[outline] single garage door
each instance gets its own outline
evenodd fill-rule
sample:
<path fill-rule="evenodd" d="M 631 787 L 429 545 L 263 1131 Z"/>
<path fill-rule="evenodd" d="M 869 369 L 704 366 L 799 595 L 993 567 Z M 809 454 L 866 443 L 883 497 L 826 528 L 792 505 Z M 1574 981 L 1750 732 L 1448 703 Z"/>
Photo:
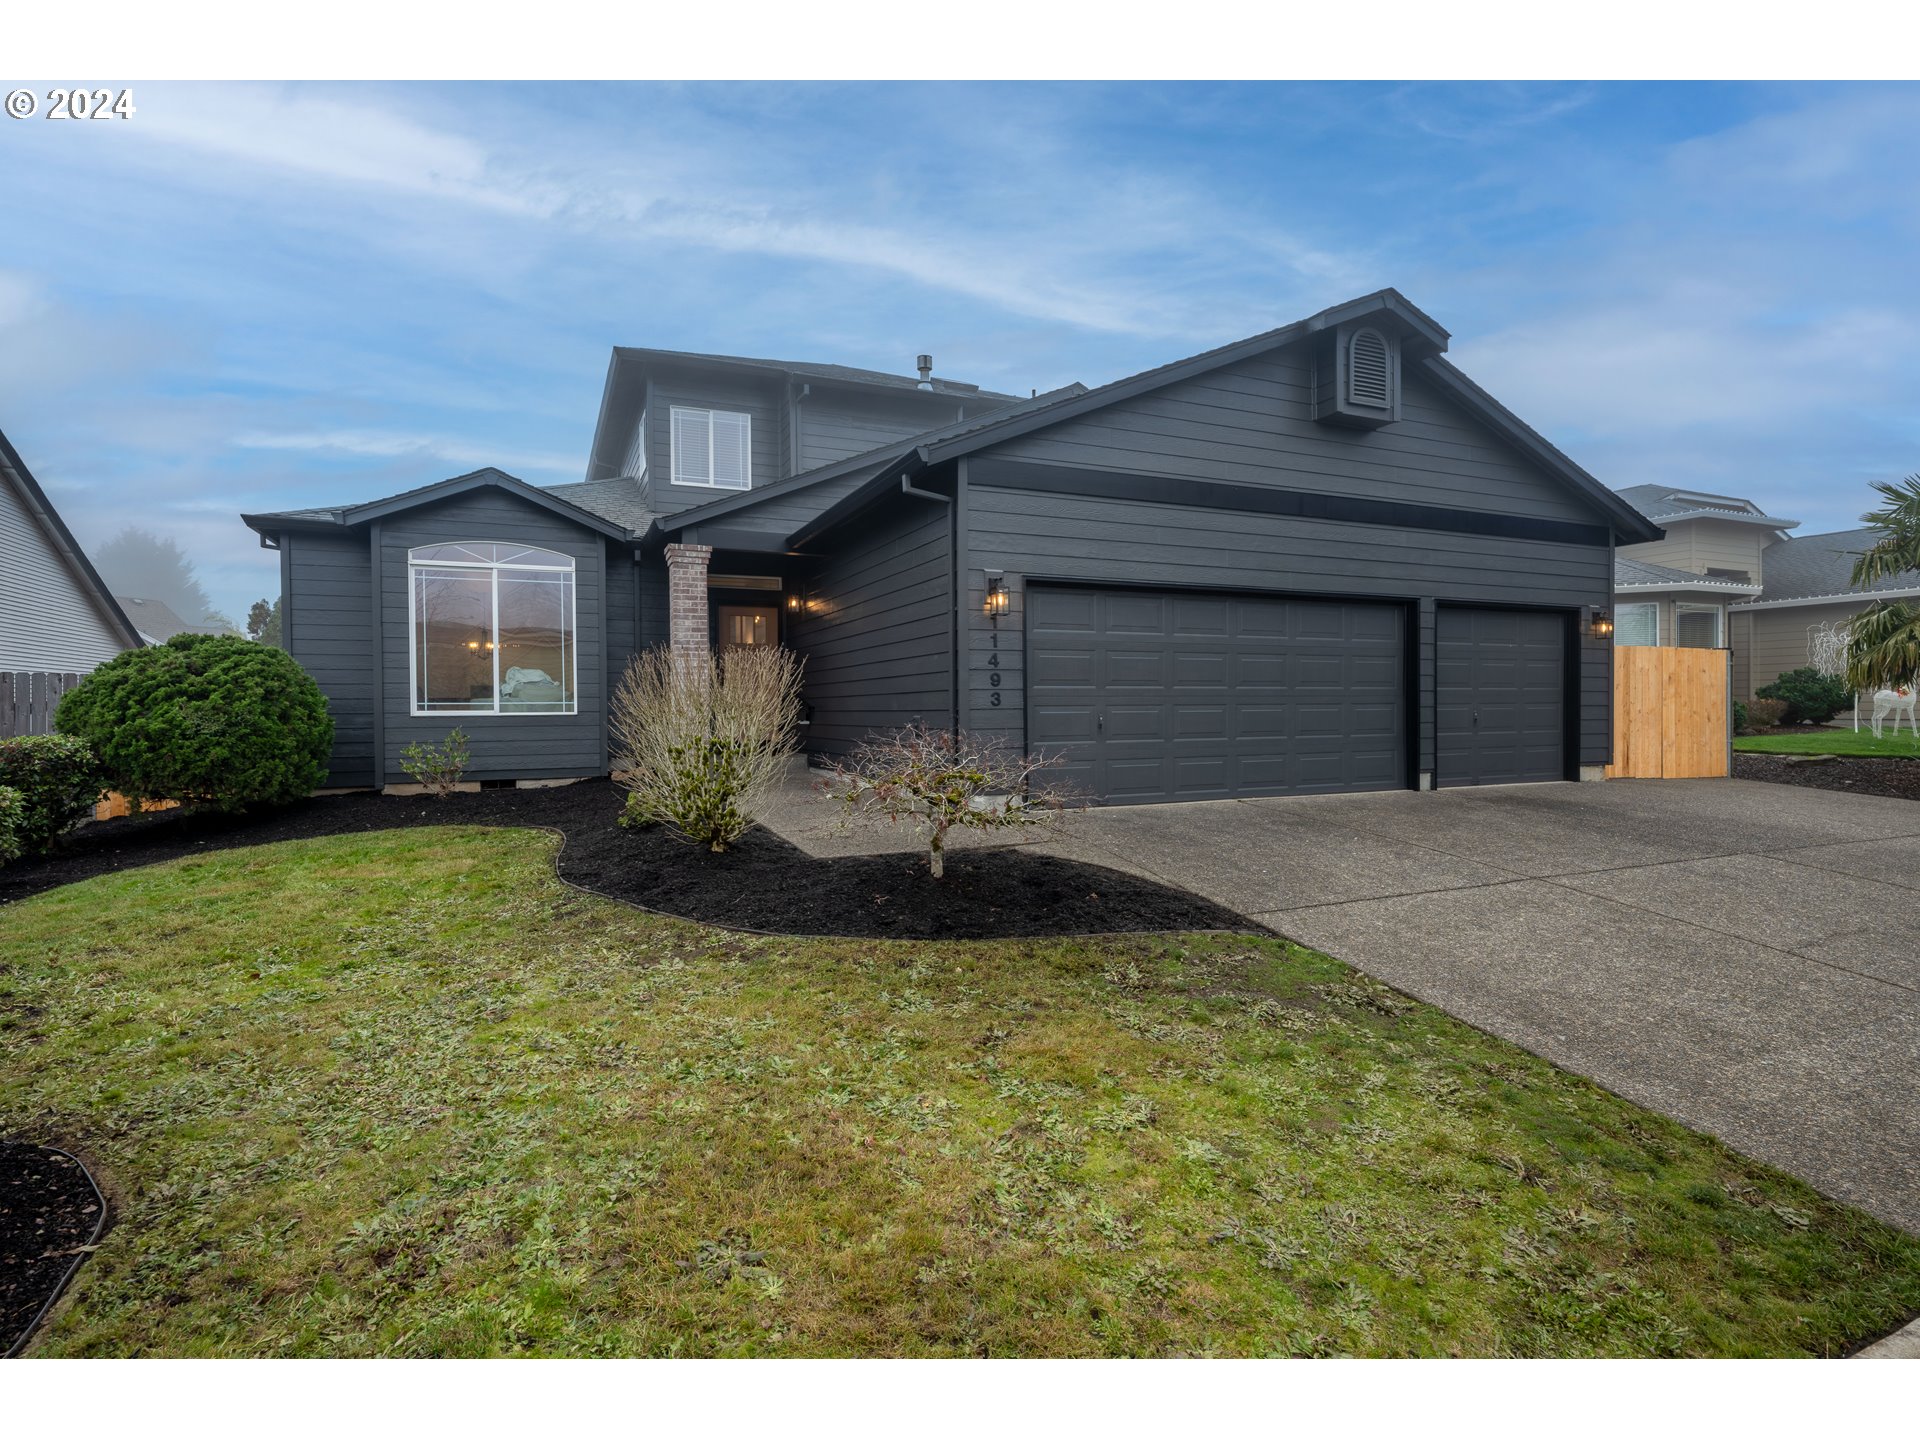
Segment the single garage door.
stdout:
<path fill-rule="evenodd" d="M 1559 613 L 1442 606 L 1437 611 L 1436 698 L 1436 784 L 1443 786 L 1565 780 L 1565 663 L 1569 618 Z"/>
<path fill-rule="evenodd" d="M 1035 586 L 1027 594 L 1027 668 L 1029 744 L 1050 753 L 1066 752 L 1070 782 L 1105 803 L 1138 803 L 1401 788 L 1406 782 L 1403 609 L 1393 604 Z"/>

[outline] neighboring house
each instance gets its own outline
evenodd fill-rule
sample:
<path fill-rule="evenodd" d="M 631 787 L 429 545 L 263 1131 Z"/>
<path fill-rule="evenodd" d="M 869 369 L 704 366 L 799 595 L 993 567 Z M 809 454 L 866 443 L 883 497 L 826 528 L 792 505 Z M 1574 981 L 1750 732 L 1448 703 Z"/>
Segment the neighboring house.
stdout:
<path fill-rule="evenodd" d="M 12 444 L 0 432 L 0 673 L 86 673 L 123 651 L 142 644 L 135 627 L 112 596 Z"/>
<path fill-rule="evenodd" d="M 115 599 L 135 624 L 145 644 L 160 644 L 176 635 L 184 633 L 218 635 L 237 633 L 229 626 L 217 621 L 188 622 L 163 602 L 153 599 L 118 594 Z"/>
<path fill-rule="evenodd" d="M 922 376 L 644 350 L 615 350 L 584 482 L 541 488 L 491 468 L 364 504 L 243 517 L 282 561 L 283 642 L 326 692 L 337 723 L 332 785 L 404 781 L 399 751 L 461 725 L 472 738 L 473 779 L 506 781 L 606 774 L 608 694 L 629 657 L 642 646 L 785 643 L 805 658 L 809 750 L 839 756 L 868 734 L 914 722 L 977 731 L 1068 756 L 1072 778 L 1096 798 L 1121 803 L 1599 777 L 1610 756 L 1611 646 L 1592 622 L 1611 605 L 1612 550 L 1662 533 L 1446 362 L 1447 332 L 1391 289 L 1093 391 L 1077 386 L 1022 400 Z"/>
<path fill-rule="evenodd" d="M 1672 644 L 1730 648 L 1734 695 L 1748 699 L 1784 672 L 1814 662 L 1816 633 L 1847 620 L 1875 599 L 1920 597 L 1920 574 L 1909 573 L 1857 588 L 1850 579 L 1854 562 L 1880 538 L 1874 529 L 1861 529 L 1797 537 L 1788 534 L 1801 522 L 1767 515 L 1751 500 L 1672 487 L 1642 485 L 1620 490 L 1619 495 L 1666 532 L 1663 540 L 1621 548 L 1615 559 L 1615 644 Z"/>

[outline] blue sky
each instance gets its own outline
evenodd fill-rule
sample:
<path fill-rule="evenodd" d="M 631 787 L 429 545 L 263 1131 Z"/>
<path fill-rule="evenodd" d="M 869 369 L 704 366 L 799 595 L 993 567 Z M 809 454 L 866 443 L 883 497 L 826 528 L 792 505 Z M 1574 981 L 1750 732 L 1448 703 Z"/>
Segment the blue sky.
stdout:
<path fill-rule="evenodd" d="M 9 220 L 0 235 L 0 421 L 87 546 L 134 522 L 179 538 L 221 607 L 237 614 L 278 580 L 237 513 L 370 498 L 492 462 L 538 483 L 580 479 L 610 346 L 632 344 L 824 360 L 905 371 L 926 350 L 942 374 L 1011 390 L 1114 379 L 1391 283 L 1452 330 L 1456 362 L 1608 484 L 1670 482 L 1746 494 L 1814 531 L 1854 524 L 1871 481 L 1919 470 L 1920 87 L 1852 85 L 1085 85 L 136 85 L 132 120 L 82 123 L 0 120 L 0 163 Z"/>

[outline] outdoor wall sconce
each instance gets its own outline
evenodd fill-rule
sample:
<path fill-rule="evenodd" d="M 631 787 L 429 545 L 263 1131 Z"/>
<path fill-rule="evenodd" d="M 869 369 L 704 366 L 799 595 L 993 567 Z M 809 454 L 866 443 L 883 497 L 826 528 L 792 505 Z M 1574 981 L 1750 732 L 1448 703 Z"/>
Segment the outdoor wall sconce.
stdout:
<path fill-rule="evenodd" d="M 995 616 L 1008 613 L 1009 596 L 1003 573 L 995 571 L 987 571 L 984 613 Z"/>
<path fill-rule="evenodd" d="M 786 598 L 786 607 L 789 612 L 798 613 L 802 607 L 801 596 L 796 592 L 790 592 Z"/>
<path fill-rule="evenodd" d="M 1594 636 L 1602 638 L 1610 636 L 1614 630 L 1614 623 L 1609 612 L 1602 608 L 1594 607 L 1589 627 Z"/>

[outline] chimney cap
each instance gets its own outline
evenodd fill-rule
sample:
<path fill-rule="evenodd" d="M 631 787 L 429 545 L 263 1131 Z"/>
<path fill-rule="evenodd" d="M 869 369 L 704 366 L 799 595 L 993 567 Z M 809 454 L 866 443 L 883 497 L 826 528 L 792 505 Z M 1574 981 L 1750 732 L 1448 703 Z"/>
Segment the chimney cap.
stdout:
<path fill-rule="evenodd" d="M 916 365 L 919 375 L 920 385 L 930 385 L 932 377 L 932 356 L 923 353 L 916 357 Z"/>

